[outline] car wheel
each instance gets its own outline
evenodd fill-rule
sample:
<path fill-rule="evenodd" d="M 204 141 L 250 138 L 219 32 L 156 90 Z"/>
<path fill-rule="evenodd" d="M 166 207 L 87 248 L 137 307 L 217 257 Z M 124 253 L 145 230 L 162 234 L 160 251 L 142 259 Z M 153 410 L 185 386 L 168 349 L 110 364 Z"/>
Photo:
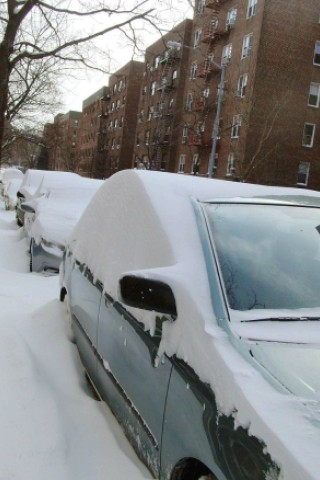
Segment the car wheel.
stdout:
<path fill-rule="evenodd" d="M 177 466 L 173 475 L 173 480 L 217 480 L 216 478 L 210 471 L 207 467 L 200 462 L 194 459 L 185 459 Z"/>
<path fill-rule="evenodd" d="M 30 272 L 33 272 L 33 262 L 32 255 L 32 251 L 30 251 L 30 257 L 29 266 Z"/>

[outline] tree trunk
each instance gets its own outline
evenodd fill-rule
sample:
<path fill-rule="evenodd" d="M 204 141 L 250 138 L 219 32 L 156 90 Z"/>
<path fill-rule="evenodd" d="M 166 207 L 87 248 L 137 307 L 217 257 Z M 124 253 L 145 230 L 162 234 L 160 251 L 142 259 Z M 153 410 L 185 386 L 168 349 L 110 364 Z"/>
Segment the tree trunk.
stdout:
<path fill-rule="evenodd" d="M 0 46 L 0 62 L 1 66 L 0 73 L 0 165 L 1 167 L 2 151 L 2 147 L 4 138 L 6 117 L 7 108 L 8 100 L 8 89 L 10 72 L 9 55 L 8 47 L 2 43 Z"/>

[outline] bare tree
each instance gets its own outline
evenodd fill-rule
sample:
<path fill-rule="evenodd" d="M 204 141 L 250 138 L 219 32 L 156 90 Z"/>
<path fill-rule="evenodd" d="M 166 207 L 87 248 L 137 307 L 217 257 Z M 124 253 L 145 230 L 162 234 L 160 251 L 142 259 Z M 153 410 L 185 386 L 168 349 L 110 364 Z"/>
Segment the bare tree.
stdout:
<path fill-rule="evenodd" d="M 87 2 L 80 0 L 69 1 L 65 0 L 54 1 L 30 0 L 8 0 L 0 2 L 0 145 L 2 146 L 4 134 L 4 121 L 18 111 L 18 106 L 24 104 L 32 109 L 32 102 L 29 94 L 33 88 L 41 88 L 41 77 L 36 73 L 51 66 L 45 59 L 54 59 L 57 66 L 70 62 L 97 68 L 92 56 L 88 57 L 82 47 L 101 36 L 119 31 L 134 42 L 138 40 L 134 26 L 144 22 L 150 25 L 157 25 L 153 20 L 152 0 L 111 1 L 101 0 L 94 0 Z M 28 81 L 21 92 L 13 86 L 22 85 L 23 81 Z M 37 62 L 37 68 L 33 68 Z"/>
<path fill-rule="evenodd" d="M 54 114 L 61 105 L 59 101 L 59 96 L 58 79 L 61 75 L 61 71 L 54 58 L 45 58 L 38 61 L 33 61 L 28 58 L 22 60 L 19 64 L 14 66 L 10 78 L 6 117 L 10 122 L 14 122 L 15 126 L 24 127 L 41 122 L 42 118 L 39 118 L 39 112 L 45 112 Z"/>

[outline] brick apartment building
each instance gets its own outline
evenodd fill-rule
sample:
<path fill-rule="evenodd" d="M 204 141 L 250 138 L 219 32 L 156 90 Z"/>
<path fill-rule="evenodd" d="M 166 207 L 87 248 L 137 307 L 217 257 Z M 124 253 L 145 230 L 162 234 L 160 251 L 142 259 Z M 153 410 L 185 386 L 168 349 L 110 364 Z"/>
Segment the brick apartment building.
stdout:
<path fill-rule="evenodd" d="M 68 170 L 73 171 L 78 163 L 77 154 L 77 143 L 79 123 L 82 112 L 70 111 L 65 114 L 59 114 L 55 116 L 53 124 L 47 123 L 44 128 L 43 135 L 48 154 L 48 168 L 54 170 Z"/>
<path fill-rule="evenodd" d="M 320 133 L 319 116 L 320 94 L 320 43 L 319 2 L 315 1 L 281 0 L 196 0 L 193 20 L 186 20 L 146 49 L 145 63 L 133 61 L 121 68 L 110 77 L 108 95 L 95 94 L 84 102 L 80 128 L 78 158 L 81 173 L 89 176 L 106 177 L 121 169 L 134 167 L 208 176 L 208 172 L 217 178 L 277 185 L 295 185 L 318 189 L 320 185 Z M 53 168 L 60 168 L 60 161 L 55 161 Z"/>
<path fill-rule="evenodd" d="M 104 86 L 84 100 L 82 104 L 82 110 L 79 127 L 77 143 L 77 164 L 74 170 L 83 175 L 89 177 L 100 178 L 104 178 L 107 153 L 106 139 L 107 117 L 107 106 L 110 98 L 108 86 Z"/>
<path fill-rule="evenodd" d="M 320 46 L 319 3 L 281 0 L 197 0 L 195 8 L 193 26 L 193 50 L 190 50 L 188 77 L 185 90 L 185 126 L 177 154 L 175 171 L 207 175 L 209 158 L 212 152 L 215 177 L 270 184 L 306 186 L 319 189 L 320 179 L 319 145 L 320 141 L 319 122 L 320 75 Z M 213 127 L 219 103 L 221 108 L 217 145 L 213 152 L 212 145 Z M 224 72 L 223 92 L 220 85 L 223 68 Z"/>
<path fill-rule="evenodd" d="M 185 20 L 156 42 L 147 48 L 145 56 L 145 68 L 141 87 L 133 162 L 134 166 L 148 169 L 174 171 L 176 163 L 176 154 L 180 129 L 183 122 L 183 98 L 188 66 L 188 59 L 189 53 L 187 49 L 182 49 L 180 45 L 190 45 L 192 26 L 192 20 Z"/>
<path fill-rule="evenodd" d="M 136 61 L 131 61 L 115 72 L 109 79 L 110 97 L 108 110 L 107 131 L 107 135 L 108 155 L 106 165 L 106 178 L 120 170 L 127 169 L 132 167 L 132 161 L 133 151 L 135 143 L 138 108 L 138 102 L 144 69 L 144 63 Z"/>

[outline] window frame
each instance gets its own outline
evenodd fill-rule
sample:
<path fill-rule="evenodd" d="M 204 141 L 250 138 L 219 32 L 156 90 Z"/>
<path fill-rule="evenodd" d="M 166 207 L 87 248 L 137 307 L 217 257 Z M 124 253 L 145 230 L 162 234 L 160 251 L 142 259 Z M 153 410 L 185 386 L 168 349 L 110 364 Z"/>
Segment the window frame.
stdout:
<path fill-rule="evenodd" d="M 237 115 L 233 115 L 232 120 L 231 134 L 231 138 L 233 138 L 235 139 L 240 137 L 241 117 L 241 115 L 239 114 L 235 114 Z"/>
<path fill-rule="evenodd" d="M 229 152 L 228 158 L 227 161 L 227 167 L 226 176 L 231 176 L 234 174 L 235 170 L 235 156 L 234 152 Z"/>
<path fill-rule="evenodd" d="M 315 43 L 314 53 L 313 58 L 313 65 L 320 66 L 320 40 L 317 40 Z M 317 62 L 316 60 L 317 58 Z"/>
<path fill-rule="evenodd" d="M 187 154 L 180 154 L 179 157 L 178 172 L 179 174 L 183 174 L 185 173 L 186 155 Z"/>
<path fill-rule="evenodd" d="M 312 107 L 313 108 L 319 108 L 320 100 L 320 85 L 319 83 L 311 82 L 310 84 L 309 91 L 308 102 L 308 106 Z M 311 91 L 312 87 L 317 87 L 317 91 L 318 90 L 316 95 L 311 93 Z M 311 97 L 315 97 L 316 99 L 316 103 L 314 104 L 309 102 Z"/>
<path fill-rule="evenodd" d="M 308 185 L 309 176 L 310 172 L 310 162 L 305 162 L 301 161 L 303 162 L 299 162 L 297 176 L 297 185 L 306 186 Z M 299 175 L 300 177 L 301 175 L 305 175 L 305 181 L 300 181 Z M 306 171 L 303 171 L 305 167 L 306 167 Z"/>
<path fill-rule="evenodd" d="M 314 139 L 315 135 L 316 128 L 316 124 L 307 122 L 304 123 L 304 124 L 302 140 L 302 146 L 306 148 L 313 148 Z M 311 126 L 312 128 L 312 133 L 311 135 L 306 133 L 306 128 L 308 127 Z M 306 137 L 307 138 L 310 137 L 310 142 L 308 143 L 305 142 Z"/>
<path fill-rule="evenodd" d="M 241 59 L 248 58 L 250 55 L 252 49 L 253 41 L 253 33 L 248 34 L 244 35 L 242 44 Z"/>
<path fill-rule="evenodd" d="M 248 82 L 248 74 L 246 73 L 239 76 L 237 86 L 237 91 L 236 95 L 239 97 L 244 98 Z"/>
<path fill-rule="evenodd" d="M 248 19 L 253 17 L 254 16 L 255 16 L 257 9 L 258 0 L 248 0 L 247 13 L 247 14 L 246 18 Z"/>

